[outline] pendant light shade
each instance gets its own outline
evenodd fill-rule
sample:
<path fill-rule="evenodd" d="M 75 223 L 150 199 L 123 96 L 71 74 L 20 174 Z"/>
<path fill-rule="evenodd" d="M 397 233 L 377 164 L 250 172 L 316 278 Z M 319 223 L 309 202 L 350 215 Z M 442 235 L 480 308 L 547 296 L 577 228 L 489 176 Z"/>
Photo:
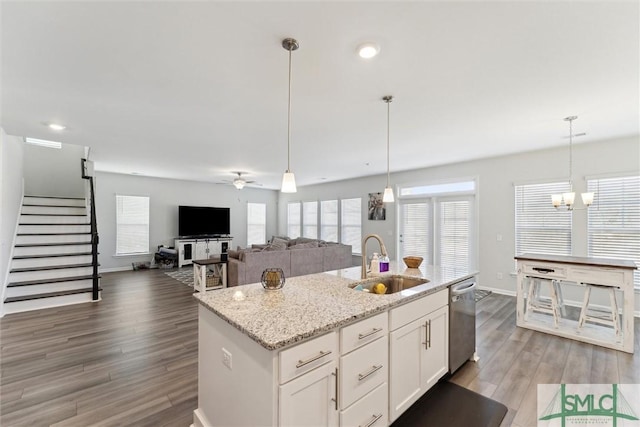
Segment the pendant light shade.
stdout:
<path fill-rule="evenodd" d="M 389 106 L 393 99 L 393 96 L 385 96 L 381 99 L 387 104 L 387 184 L 383 196 L 383 202 L 388 203 L 394 202 L 394 197 L 393 190 L 390 185 L 390 165 L 389 161 L 390 145 L 390 108 Z"/>
<path fill-rule="evenodd" d="M 289 53 L 289 78 L 288 101 L 288 122 L 287 145 L 288 145 L 287 152 L 287 169 L 283 176 L 281 190 L 284 193 L 293 193 L 297 192 L 295 177 L 290 167 L 291 137 L 291 109 L 292 65 L 292 51 L 297 50 L 299 46 L 298 42 L 292 38 L 287 38 L 282 41 L 282 45 Z"/>

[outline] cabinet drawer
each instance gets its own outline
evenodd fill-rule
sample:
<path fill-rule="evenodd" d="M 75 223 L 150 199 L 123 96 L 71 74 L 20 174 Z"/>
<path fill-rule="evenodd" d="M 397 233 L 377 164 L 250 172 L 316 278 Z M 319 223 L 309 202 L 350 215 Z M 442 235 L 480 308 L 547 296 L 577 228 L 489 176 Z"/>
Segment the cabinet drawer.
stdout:
<path fill-rule="evenodd" d="M 385 382 L 347 409 L 341 412 L 340 417 L 340 425 L 347 427 L 380 427 L 387 426 L 388 422 L 388 384 Z"/>
<path fill-rule="evenodd" d="M 386 335 L 377 340 L 345 356 L 342 356 L 340 360 L 340 407 L 344 409 L 388 379 L 388 338 Z"/>
<path fill-rule="evenodd" d="M 388 329 L 388 318 L 387 311 L 361 321 L 357 323 L 343 328 L 340 332 L 340 342 L 341 354 L 345 354 L 364 345 L 374 341 L 379 338 L 387 335 Z"/>
<path fill-rule="evenodd" d="M 624 282 L 624 271 L 612 269 L 591 267 L 590 268 L 570 267 L 571 279 L 577 282 L 613 286 L 621 286 Z"/>
<path fill-rule="evenodd" d="M 279 361 L 280 383 L 282 384 L 332 360 L 336 360 L 337 350 L 337 339 L 335 331 L 330 333 L 303 343 L 288 349 L 281 351 L 279 355 Z"/>
<path fill-rule="evenodd" d="M 556 264 L 540 263 L 532 263 L 528 262 L 522 264 L 522 271 L 525 275 L 529 276 L 545 278 L 548 277 L 548 278 L 565 279 L 567 276 L 566 266 L 560 266 Z"/>
<path fill-rule="evenodd" d="M 394 330 L 443 306 L 448 305 L 448 300 L 449 290 L 447 288 L 391 310 L 390 313 L 389 326 L 390 330 Z"/>

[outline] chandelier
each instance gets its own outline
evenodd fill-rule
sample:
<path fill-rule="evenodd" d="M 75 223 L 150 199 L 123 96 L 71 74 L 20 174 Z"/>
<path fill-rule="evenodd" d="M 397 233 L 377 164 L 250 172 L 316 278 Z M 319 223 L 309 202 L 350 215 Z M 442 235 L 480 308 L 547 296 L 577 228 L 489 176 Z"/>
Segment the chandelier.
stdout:
<path fill-rule="evenodd" d="M 559 194 L 554 194 L 551 196 L 553 205 L 557 210 L 562 204 L 569 210 L 574 210 L 575 194 L 573 190 L 572 177 L 572 141 L 573 137 L 572 122 L 578 118 L 577 116 L 569 116 L 563 119 L 569 122 L 569 131 L 570 129 L 569 138 L 570 141 L 569 146 L 569 176 L 570 192 Z M 580 194 L 584 205 L 588 207 L 594 202 L 594 192 L 585 192 Z"/>

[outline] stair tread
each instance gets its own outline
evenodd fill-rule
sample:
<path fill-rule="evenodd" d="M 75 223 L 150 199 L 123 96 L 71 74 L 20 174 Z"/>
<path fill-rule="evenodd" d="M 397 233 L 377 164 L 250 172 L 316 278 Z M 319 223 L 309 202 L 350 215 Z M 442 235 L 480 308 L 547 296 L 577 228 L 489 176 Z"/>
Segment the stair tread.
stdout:
<path fill-rule="evenodd" d="M 90 225 L 90 223 L 19 223 L 19 226 L 81 226 Z"/>
<path fill-rule="evenodd" d="M 23 268 L 11 269 L 9 273 L 16 273 L 36 271 L 55 270 L 69 268 L 73 268 L 92 267 L 92 263 L 84 263 L 82 264 L 59 265 L 53 266 L 34 267 L 28 268 Z"/>
<path fill-rule="evenodd" d="M 75 253 L 71 253 L 51 254 L 29 255 L 22 255 L 13 257 L 14 260 L 20 259 L 32 259 L 53 258 L 73 256 L 83 256 L 92 255 L 92 252 L 77 252 Z"/>
<path fill-rule="evenodd" d="M 54 196 L 50 196 L 32 195 L 24 195 L 24 198 L 29 198 L 27 197 L 34 198 L 42 198 L 55 199 L 74 200 L 85 200 L 85 198 L 81 197 L 70 197 Z"/>
<path fill-rule="evenodd" d="M 50 292 L 31 295 L 20 296 L 10 297 L 6 298 L 4 302 L 7 303 L 37 299 L 54 297 L 61 296 L 72 295 L 82 293 L 92 293 L 94 289 L 90 288 L 80 288 L 82 289 L 53 292 Z M 98 288 L 99 291 L 102 291 L 102 288 Z"/>
<path fill-rule="evenodd" d="M 38 247 L 43 246 L 47 247 L 56 246 L 80 245 L 91 245 L 91 242 L 62 242 L 60 243 L 45 243 L 17 244 L 13 247 Z"/>
<path fill-rule="evenodd" d="M 84 206 L 70 205 L 40 204 L 27 203 L 23 203 L 22 207 L 23 206 L 36 207 L 46 207 L 67 208 L 78 208 L 82 209 L 87 208 Z"/>
<path fill-rule="evenodd" d="M 21 215 L 38 216 L 76 216 L 85 217 L 89 215 L 85 214 L 74 214 L 54 213 L 21 213 Z"/>
<path fill-rule="evenodd" d="M 18 233 L 17 236 L 21 236 L 40 235 L 79 235 L 92 234 L 89 232 L 68 232 L 64 233 Z"/>
<path fill-rule="evenodd" d="M 51 283 L 56 283 L 70 281 L 75 281 L 91 279 L 94 277 L 91 275 L 83 275 L 81 276 L 72 276 L 60 278 L 50 279 L 43 279 L 33 280 L 18 282 L 13 282 L 8 284 L 7 287 L 16 287 L 34 285 L 44 284 Z M 101 278 L 100 274 L 97 278 Z"/>

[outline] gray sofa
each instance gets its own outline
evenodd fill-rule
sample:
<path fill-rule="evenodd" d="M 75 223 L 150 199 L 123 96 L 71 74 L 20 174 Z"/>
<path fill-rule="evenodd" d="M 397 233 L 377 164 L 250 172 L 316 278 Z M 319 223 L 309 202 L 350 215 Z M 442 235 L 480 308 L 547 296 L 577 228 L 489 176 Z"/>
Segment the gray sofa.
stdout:
<path fill-rule="evenodd" d="M 260 282 L 264 270 L 268 268 L 282 268 L 285 278 L 345 268 L 352 266 L 352 247 L 348 245 L 300 238 L 301 239 L 287 239 L 286 247 L 273 247 L 276 245 L 256 245 L 252 248 L 229 252 L 227 286 L 235 286 L 244 284 Z M 318 247 L 311 247 L 315 241 Z"/>

